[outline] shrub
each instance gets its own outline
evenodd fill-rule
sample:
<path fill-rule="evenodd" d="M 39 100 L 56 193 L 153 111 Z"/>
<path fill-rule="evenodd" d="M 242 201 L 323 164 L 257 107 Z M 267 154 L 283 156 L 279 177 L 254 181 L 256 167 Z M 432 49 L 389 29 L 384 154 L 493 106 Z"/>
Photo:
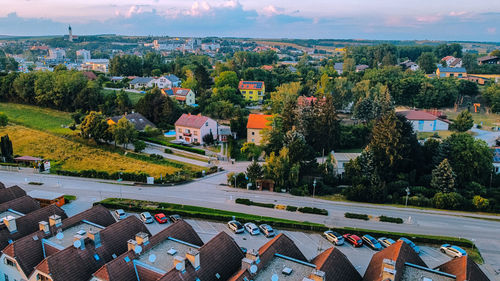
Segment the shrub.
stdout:
<path fill-rule="evenodd" d="M 355 219 L 368 220 L 369 220 L 369 218 L 367 214 L 363 214 L 351 213 L 347 212 L 343 215 L 347 218 Z"/>
<path fill-rule="evenodd" d="M 427 207 L 431 206 L 431 199 L 428 198 L 420 194 L 418 195 L 417 195 L 409 197 L 408 201 L 408 205 L 423 207 Z M 400 202 L 401 204 L 405 204 L 405 197 L 402 197 Z"/>
<path fill-rule="evenodd" d="M 401 224 L 403 223 L 403 219 L 395 217 L 381 216 L 380 215 L 379 220 L 382 222 L 387 222 Z"/>
<path fill-rule="evenodd" d="M 275 206 L 274 204 L 270 203 L 265 203 L 255 202 L 248 199 L 242 198 L 237 198 L 234 203 L 248 205 L 252 205 L 261 207 L 270 208 L 274 208 Z"/>
<path fill-rule="evenodd" d="M 173 151 L 171 149 L 167 148 L 166 149 L 165 147 L 164 152 L 168 154 L 173 154 Z"/>
<path fill-rule="evenodd" d="M 143 151 L 146 147 L 146 143 L 145 142 L 140 140 L 136 140 L 136 142 L 135 140 L 133 144 L 134 146 L 134 150 L 135 152 L 139 152 Z"/>
<path fill-rule="evenodd" d="M 299 210 L 297 211 L 304 213 L 309 213 L 314 214 L 323 215 L 327 216 L 328 215 L 328 211 L 324 209 L 320 209 L 315 207 L 301 207 L 297 209 Z"/>
<path fill-rule="evenodd" d="M 89 170 L 73 171 L 63 170 L 55 169 L 57 170 L 52 169 L 52 171 L 59 175 L 78 177 L 94 178 L 107 179 L 116 180 L 120 178 L 127 181 L 146 182 L 147 174 L 143 173 L 116 172 L 111 174 L 107 172 L 103 171 Z"/>
<path fill-rule="evenodd" d="M 205 151 L 201 149 L 195 148 L 177 144 L 174 144 L 167 141 L 159 140 L 155 138 L 145 136 L 141 136 L 141 138 L 145 140 L 153 143 L 160 144 L 166 146 L 183 150 L 190 152 L 196 153 L 201 155 L 205 155 Z"/>
<path fill-rule="evenodd" d="M 3 127 L 7 125 L 9 121 L 7 115 L 1 112 L 0 113 L 0 127 Z"/>
<path fill-rule="evenodd" d="M 299 207 L 288 205 L 286 206 L 286 210 L 292 212 L 296 212 L 298 208 Z"/>
<path fill-rule="evenodd" d="M 250 205 L 251 205 L 251 203 L 252 201 L 248 199 L 244 198 L 237 198 L 235 201 L 235 203 L 239 204 Z"/>
<path fill-rule="evenodd" d="M 440 193 L 436 193 L 432 200 L 434 207 L 441 209 L 459 209 L 463 204 L 464 199 L 461 195 L 455 192 L 446 193 L 438 192 Z"/>

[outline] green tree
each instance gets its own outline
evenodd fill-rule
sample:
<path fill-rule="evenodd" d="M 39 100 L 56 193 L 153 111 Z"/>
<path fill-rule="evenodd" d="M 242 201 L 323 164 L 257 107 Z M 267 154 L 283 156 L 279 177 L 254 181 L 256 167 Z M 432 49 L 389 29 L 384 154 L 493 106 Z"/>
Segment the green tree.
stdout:
<path fill-rule="evenodd" d="M 226 85 L 236 89 L 238 86 L 239 81 L 236 72 L 232 71 L 225 71 L 219 74 L 219 76 L 215 78 L 215 87 L 218 88 L 226 86 Z"/>
<path fill-rule="evenodd" d="M 31 104 L 35 104 L 35 88 L 36 74 L 32 72 L 30 73 L 21 73 L 15 80 L 13 85 L 16 92 L 19 98 L 19 100 L 25 103 Z"/>
<path fill-rule="evenodd" d="M 477 210 L 482 211 L 487 210 L 489 205 L 489 200 L 480 196 L 481 195 L 475 195 L 472 200 L 472 203 Z"/>
<path fill-rule="evenodd" d="M 424 72 L 428 74 L 433 73 L 436 69 L 436 63 L 437 59 L 433 53 L 431 52 L 424 52 L 418 59 L 418 63 L 420 67 Z"/>
<path fill-rule="evenodd" d="M 474 123 L 474 121 L 472 117 L 472 115 L 468 110 L 464 110 L 459 114 L 454 122 L 451 127 L 451 131 L 452 130 L 460 132 L 465 132 L 469 130 L 473 127 Z"/>
<path fill-rule="evenodd" d="M 344 59 L 343 68 L 343 73 L 348 74 L 354 71 L 356 67 L 356 63 L 354 59 L 352 58 L 346 58 Z"/>
<path fill-rule="evenodd" d="M 134 125 L 124 116 L 119 120 L 117 124 L 113 125 L 112 125 L 111 129 L 115 143 L 115 145 L 117 144 L 124 145 L 125 149 L 127 148 L 128 144 L 133 142 L 136 138 L 137 134 L 137 132 Z"/>
<path fill-rule="evenodd" d="M 146 143 L 143 141 L 139 140 L 135 140 L 133 143 L 134 147 L 134 151 L 136 152 L 140 152 L 144 150 L 146 147 Z"/>
<path fill-rule="evenodd" d="M 500 49 L 497 49 L 493 50 L 490 54 L 490 56 L 495 56 L 500 57 Z"/>
<path fill-rule="evenodd" d="M 93 139 L 96 143 L 100 143 L 101 140 L 107 140 L 110 138 L 107 136 L 108 130 L 108 125 L 103 115 L 99 112 L 91 111 L 84 119 L 80 125 L 81 133 L 82 137 L 88 139 Z"/>
<path fill-rule="evenodd" d="M 262 165 L 259 165 L 257 161 L 254 160 L 247 168 L 246 173 L 249 180 L 252 184 L 255 189 L 256 185 L 256 182 L 257 180 L 262 178 L 263 174 L 263 170 L 261 166 Z"/>
<path fill-rule="evenodd" d="M 182 82 L 182 87 L 185 88 L 195 90 L 198 88 L 198 82 L 197 82 L 193 72 L 191 70 L 187 70 L 186 73 L 186 80 Z"/>
<path fill-rule="evenodd" d="M 450 209 L 455 210 L 460 208 L 463 204 L 464 199 L 463 198 L 459 193 L 453 192 L 445 193 L 439 192 L 437 193 L 436 193 L 432 199 L 433 204 L 435 208 L 444 209 Z"/>
<path fill-rule="evenodd" d="M 0 152 L 4 162 L 13 162 L 13 148 L 12 143 L 8 135 L 5 135 L 0 138 Z"/>
<path fill-rule="evenodd" d="M 296 103 L 301 87 L 300 82 L 293 82 L 289 83 L 283 84 L 276 88 L 276 91 L 272 92 L 271 91 L 269 103 L 272 114 L 278 114 L 282 112 L 284 106 L 287 101 L 291 101 L 294 103 Z"/>
<path fill-rule="evenodd" d="M 123 89 L 119 91 L 116 97 L 116 110 L 118 114 L 122 114 L 131 111 L 133 107 L 132 101 L 131 100 L 127 93 L 126 93 Z"/>
<path fill-rule="evenodd" d="M 211 145 L 214 144 L 215 141 L 212 132 L 211 132 L 207 134 L 202 137 L 203 142 L 207 145 Z"/>
<path fill-rule="evenodd" d="M 448 159 L 444 159 L 432 172 L 431 187 L 441 192 L 446 193 L 454 191 L 455 179 L 455 175 L 448 161 Z"/>
<path fill-rule="evenodd" d="M 5 113 L 1 112 L 0 113 L 0 127 L 2 127 L 7 126 L 7 125 L 9 121 L 8 117 Z"/>
<path fill-rule="evenodd" d="M 296 163 L 294 164 L 290 162 L 289 153 L 289 149 L 285 147 L 280 150 L 278 156 L 273 152 L 270 153 L 269 157 L 266 158 L 266 164 L 263 166 L 264 170 L 265 177 L 269 178 L 274 180 L 277 188 L 277 190 L 282 189 L 289 190 L 297 185 L 299 176 L 300 164 Z"/>
<path fill-rule="evenodd" d="M 252 160 L 256 161 L 260 156 L 262 153 L 262 148 L 254 143 L 250 142 L 245 142 L 240 150 L 241 152 L 242 153 L 246 155 L 248 160 Z"/>

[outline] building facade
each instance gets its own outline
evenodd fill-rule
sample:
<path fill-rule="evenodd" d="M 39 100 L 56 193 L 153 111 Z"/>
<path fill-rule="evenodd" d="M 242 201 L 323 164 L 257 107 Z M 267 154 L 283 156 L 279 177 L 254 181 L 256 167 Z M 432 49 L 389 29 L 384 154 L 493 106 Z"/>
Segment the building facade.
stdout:
<path fill-rule="evenodd" d="M 216 140 L 218 137 L 218 125 L 216 121 L 208 117 L 204 116 L 200 114 L 196 115 L 184 114 L 175 122 L 176 140 L 181 141 L 187 143 L 199 143 L 200 145 L 204 144 L 203 137 L 211 133 Z"/>
<path fill-rule="evenodd" d="M 258 102 L 262 102 L 265 94 L 265 83 L 262 81 L 240 81 L 238 89 L 239 89 L 245 100 L 250 101 Z"/>
<path fill-rule="evenodd" d="M 248 118 L 247 127 L 247 142 L 251 143 L 255 143 L 257 145 L 261 145 L 263 142 L 263 130 L 272 128 L 269 124 L 272 118 L 272 115 L 250 114 Z"/>
<path fill-rule="evenodd" d="M 449 129 L 449 121 L 445 119 L 440 118 L 432 114 L 423 111 L 413 110 L 406 111 L 401 111 L 396 113 L 403 116 L 409 121 L 410 121 L 413 127 L 414 131 L 422 132 L 444 131 Z"/>

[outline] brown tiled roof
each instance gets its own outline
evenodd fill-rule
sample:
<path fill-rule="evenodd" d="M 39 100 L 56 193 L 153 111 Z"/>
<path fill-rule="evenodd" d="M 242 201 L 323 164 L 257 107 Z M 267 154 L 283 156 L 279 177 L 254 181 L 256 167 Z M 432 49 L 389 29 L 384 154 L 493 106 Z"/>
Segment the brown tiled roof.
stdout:
<path fill-rule="evenodd" d="M 289 237 L 282 233 L 280 233 L 274 238 L 262 246 L 259 250 L 259 256 L 261 261 L 258 265 L 259 269 L 265 267 L 272 259 L 276 253 L 306 262 L 308 261 L 303 254 Z"/>
<path fill-rule="evenodd" d="M 392 245 L 373 255 L 371 260 L 365 273 L 363 279 L 365 281 L 382 281 L 383 263 L 383 259 L 388 259 L 396 262 L 395 266 L 396 272 L 394 281 L 399 281 L 402 275 L 405 263 L 408 262 L 417 265 L 427 267 L 426 265 L 416 252 L 407 244 L 402 241 L 398 241 Z"/>
<path fill-rule="evenodd" d="M 182 114 L 180 118 L 175 122 L 175 126 L 180 126 L 194 128 L 200 128 L 207 122 L 209 118 L 205 116 L 200 115 Z"/>
<path fill-rule="evenodd" d="M 464 256 L 462 257 L 453 259 L 435 268 L 438 269 L 437 270 L 451 274 L 456 276 L 456 281 L 464 281 L 468 280 L 473 281 L 488 281 L 490 280 L 483 272 L 475 262 L 468 256 Z"/>
<path fill-rule="evenodd" d="M 53 281 L 64 281 L 68 280 L 77 281 L 88 281 L 92 276 L 92 274 L 105 264 L 113 259 L 112 254 L 120 255 L 128 250 L 127 241 L 134 238 L 138 232 L 144 232 L 150 234 L 145 225 L 136 216 L 131 216 L 121 221 L 113 224 L 100 232 L 101 240 L 101 246 L 96 249 L 90 239 L 85 239 L 85 249 L 83 250 L 73 247 L 69 247 L 44 259 L 41 263 L 36 266 L 36 269 L 47 274 L 51 275 Z M 100 260 L 95 260 L 97 255 Z"/>
<path fill-rule="evenodd" d="M 341 251 L 333 247 L 326 250 L 314 258 L 311 262 L 316 265 L 316 269 L 320 270 L 325 272 L 325 281 L 361 281 L 362 277 L 347 258 Z"/>
<path fill-rule="evenodd" d="M 26 196 L 26 192 L 21 188 L 18 186 L 16 185 L 8 188 L 4 188 L 0 189 L 0 204 L 3 203 L 7 202 L 14 199 L 24 196 Z"/>
<path fill-rule="evenodd" d="M 143 246 L 143 253 L 155 246 L 164 241 L 170 237 L 190 243 L 195 245 L 202 246 L 203 244 L 202 240 L 194 230 L 191 225 L 183 220 L 180 220 L 171 225 L 160 232 L 149 238 L 149 244 Z M 136 276 L 132 262 L 125 262 L 125 257 L 129 256 L 130 260 L 138 257 L 133 251 L 128 251 L 117 258 L 111 261 L 98 270 L 94 275 L 95 276 L 103 280 L 114 281 L 136 281 Z M 162 276 L 156 276 L 157 273 L 150 270 L 145 269 L 138 273 L 142 280 L 155 280 Z M 155 278 L 151 279 L 152 274 Z"/>
<path fill-rule="evenodd" d="M 7 246 L 3 251 L 3 252 L 16 260 L 23 271 L 28 276 L 31 274 L 35 266 L 41 262 L 44 258 L 44 256 L 41 239 L 53 234 L 46 234 L 42 231 L 38 231 L 30 235 L 28 235 Z M 98 205 L 89 209 L 74 216 L 62 220 L 62 228 L 63 230 L 81 222 L 83 219 L 100 225 L 106 227 L 114 223 L 115 220 L 109 211 L 105 207 Z M 59 251 L 52 247 L 46 245 L 45 252 L 45 256 L 49 256 Z M 38 239 L 32 239 L 35 235 Z M 55 233 L 54 228 L 51 233 Z"/>
<path fill-rule="evenodd" d="M 229 279 L 227 280 L 230 281 L 241 281 L 245 280 L 246 277 L 248 281 L 249 280 L 250 280 L 252 275 L 249 273 L 247 269 L 242 268 L 240 271 L 239 271 Z"/>
<path fill-rule="evenodd" d="M 157 281 L 192 281 L 198 278 L 203 281 L 220 280 L 227 280 L 236 272 L 240 270 L 241 262 L 244 256 L 244 255 L 237 243 L 225 232 L 221 232 L 204 245 L 199 249 L 200 259 L 200 268 L 196 271 L 189 262 L 186 262 L 186 270 L 182 273 L 174 268 Z M 220 277 L 218 280 L 216 277 L 217 273 Z"/>
<path fill-rule="evenodd" d="M 17 232 L 13 233 L 10 233 L 6 226 L 0 226 L 0 249 L 4 248 L 9 244 L 9 240 L 14 241 L 34 232 L 36 232 L 39 228 L 39 221 L 47 221 L 50 216 L 55 214 L 61 216 L 62 219 L 68 218 L 66 214 L 62 209 L 55 205 L 50 205 L 43 208 L 34 211 L 16 219 Z"/>
<path fill-rule="evenodd" d="M 0 212 L 3 212 L 9 209 L 26 214 L 27 214 L 33 211 L 40 209 L 40 205 L 38 201 L 29 196 L 24 196 L 9 201 L 4 203 L 0 204 Z"/>

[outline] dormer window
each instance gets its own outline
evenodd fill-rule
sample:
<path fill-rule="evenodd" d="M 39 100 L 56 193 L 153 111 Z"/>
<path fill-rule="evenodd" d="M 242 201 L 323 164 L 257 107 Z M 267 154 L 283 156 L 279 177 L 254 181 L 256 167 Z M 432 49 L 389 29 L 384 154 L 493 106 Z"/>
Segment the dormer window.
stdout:
<path fill-rule="evenodd" d="M 4 258 L 4 263 L 9 266 L 16 267 L 16 263 L 12 260 L 8 258 Z"/>
<path fill-rule="evenodd" d="M 208 126 L 208 122 L 207 123 L 206 121 L 205 126 Z"/>

